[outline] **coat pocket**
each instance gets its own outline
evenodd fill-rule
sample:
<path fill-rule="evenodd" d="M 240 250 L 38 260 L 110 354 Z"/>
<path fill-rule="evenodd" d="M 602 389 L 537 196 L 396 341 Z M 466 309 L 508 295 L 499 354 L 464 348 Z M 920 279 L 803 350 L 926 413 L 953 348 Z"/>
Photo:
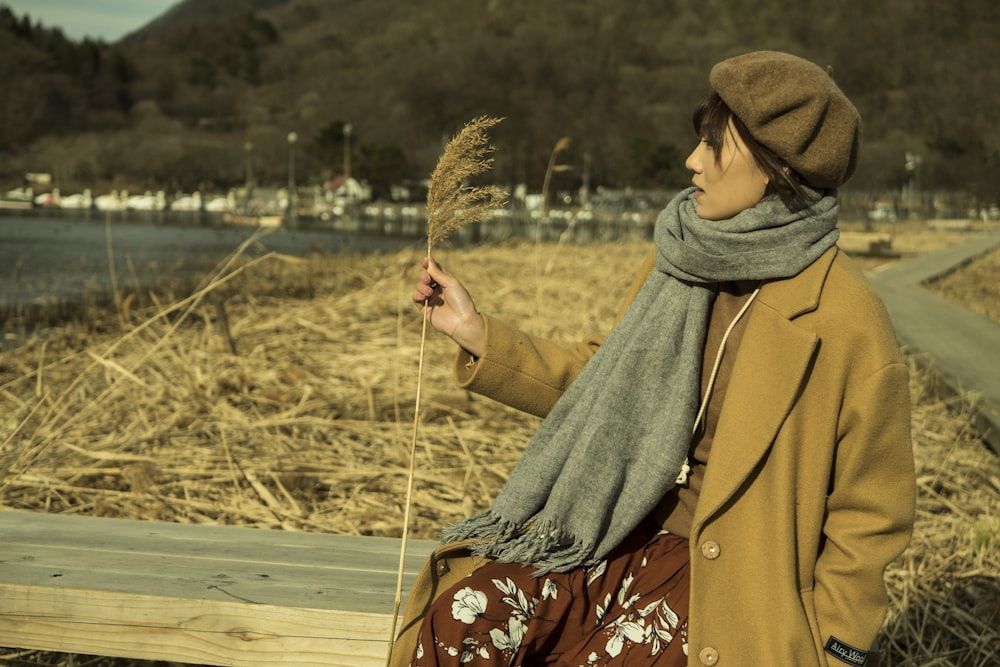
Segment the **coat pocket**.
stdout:
<path fill-rule="evenodd" d="M 490 559 L 472 554 L 472 548 L 476 541 L 470 539 L 442 545 L 434 550 L 419 572 L 409 593 L 402 621 L 393 646 L 388 667 L 406 667 L 410 663 L 423 619 L 432 604 L 441 594 L 466 577 L 479 567 L 489 562 Z"/>

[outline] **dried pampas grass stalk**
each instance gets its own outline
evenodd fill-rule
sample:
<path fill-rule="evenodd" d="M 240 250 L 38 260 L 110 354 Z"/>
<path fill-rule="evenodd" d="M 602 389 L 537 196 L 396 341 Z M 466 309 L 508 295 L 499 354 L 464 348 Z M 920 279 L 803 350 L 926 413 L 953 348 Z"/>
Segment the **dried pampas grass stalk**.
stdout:
<path fill-rule="evenodd" d="M 502 206 L 506 202 L 507 194 L 503 189 L 493 185 L 479 186 L 468 185 L 470 179 L 491 170 L 493 161 L 488 156 L 494 149 L 486 132 L 502 120 L 494 117 L 483 116 L 470 121 L 447 145 L 432 174 L 427 197 L 427 231 L 428 255 L 435 244 L 443 240 L 452 232 L 478 220 L 490 209 Z"/>
<path fill-rule="evenodd" d="M 487 211 L 505 205 L 507 192 L 496 185 L 469 186 L 470 179 L 491 170 L 493 161 L 489 156 L 495 149 L 489 140 L 488 131 L 502 120 L 494 117 L 482 116 L 471 121 L 448 143 L 431 176 L 427 197 L 427 256 L 430 257 L 434 245 L 448 237 L 451 233 L 471 223 L 478 222 Z M 397 581 L 386 663 L 387 667 L 391 664 L 402 594 L 402 584 L 412 501 L 418 427 L 421 416 L 421 392 L 427 325 L 426 309 L 422 327 L 408 474 Z"/>

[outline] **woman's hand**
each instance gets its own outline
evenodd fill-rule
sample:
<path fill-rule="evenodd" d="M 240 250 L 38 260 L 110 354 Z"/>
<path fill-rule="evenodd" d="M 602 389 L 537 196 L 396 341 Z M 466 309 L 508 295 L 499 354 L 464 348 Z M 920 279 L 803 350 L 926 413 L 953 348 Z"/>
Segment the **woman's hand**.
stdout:
<path fill-rule="evenodd" d="M 481 357 L 485 350 L 485 322 L 482 316 L 477 310 L 471 296 L 459 280 L 445 270 L 432 258 L 426 258 L 421 261 L 422 269 L 417 287 L 412 296 L 414 303 L 423 310 L 430 324 L 436 329 L 450 338 L 475 357 Z"/>

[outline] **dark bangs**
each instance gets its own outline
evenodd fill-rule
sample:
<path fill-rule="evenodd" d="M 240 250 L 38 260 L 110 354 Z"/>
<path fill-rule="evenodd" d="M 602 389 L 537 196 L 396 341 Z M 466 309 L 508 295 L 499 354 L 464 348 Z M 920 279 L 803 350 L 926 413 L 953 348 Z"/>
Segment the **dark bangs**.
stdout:
<path fill-rule="evenodd" d="M 739 122 L 731 110 L 725 103 L 718 94 L 713 92 L 708 98 L 701 102 L 694 112 L 692 120 L 696 135 L 710 146 L 716 154 L 716 161 L 720 159 L 718 149 L 723 145 L 730 118 Z"/>
<path fill-rule="evenodd" d="M 790 208 L 797 209 L 806 208 L 809 204 L 809 196 L 803 188 L 801 177 L 793 170 L 773 151 L 756 140 L 739 117 L 735 115 L 718 94 L 714 92 L 696 108 L 692 118 L 696 135 L 711 147 L 715 156 L 716 164 L 720 164 L 721 152 L 731 120 L 735 130 L 746 146 L 751 156 L 769 180 L 764 195 L 777 194 Z"/>

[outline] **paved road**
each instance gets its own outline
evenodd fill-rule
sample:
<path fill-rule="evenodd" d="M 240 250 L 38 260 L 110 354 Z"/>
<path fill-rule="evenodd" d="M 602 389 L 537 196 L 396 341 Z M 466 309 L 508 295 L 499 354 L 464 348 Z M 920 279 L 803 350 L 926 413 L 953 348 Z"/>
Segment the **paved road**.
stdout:
<path fill-rule="evenodd" d="M 970 397 L 984 440 L 1000 454 L 1000 324 L 950 301 L 925 286 L 928 282 L 988 252 L 1000 244 L 1000 231 L 973 235 L 965 243 L 894 264 L 870 273 L 869 278 L 882 297 L 893 320 L 901 345 L 917 353 L 924 364 L 950 388 Z"/>

